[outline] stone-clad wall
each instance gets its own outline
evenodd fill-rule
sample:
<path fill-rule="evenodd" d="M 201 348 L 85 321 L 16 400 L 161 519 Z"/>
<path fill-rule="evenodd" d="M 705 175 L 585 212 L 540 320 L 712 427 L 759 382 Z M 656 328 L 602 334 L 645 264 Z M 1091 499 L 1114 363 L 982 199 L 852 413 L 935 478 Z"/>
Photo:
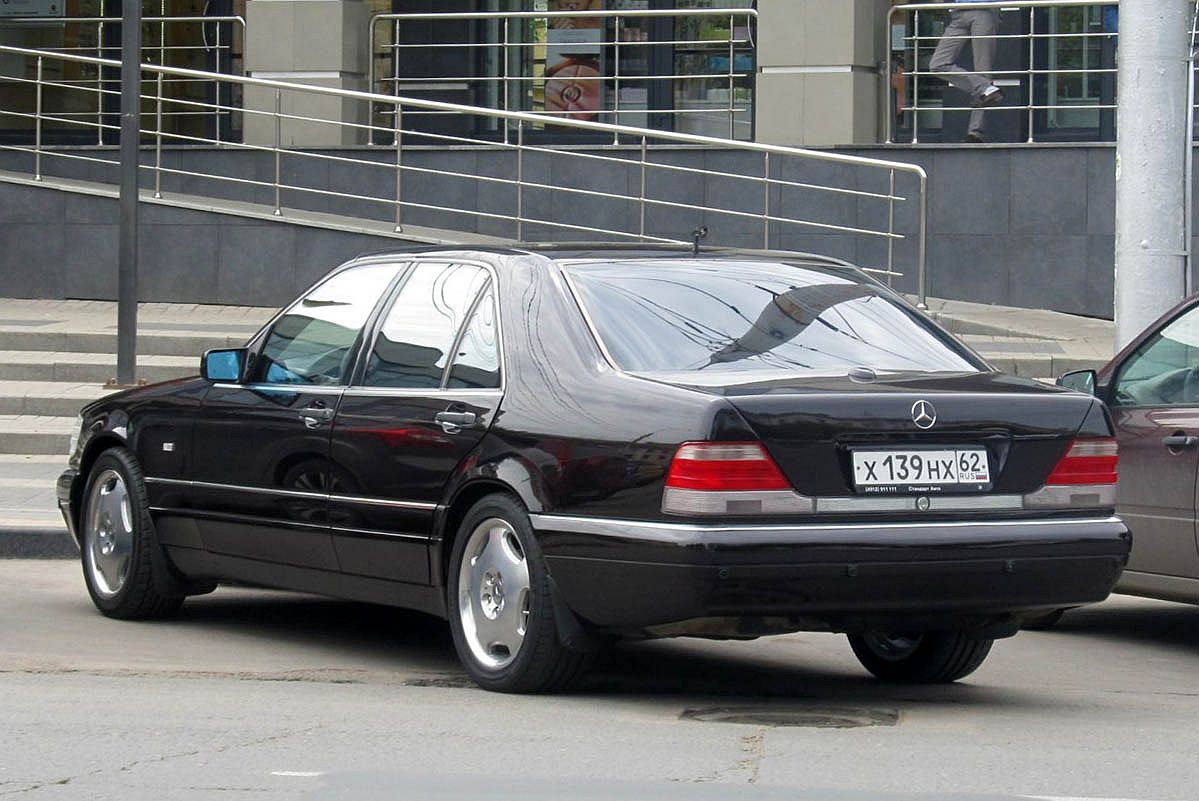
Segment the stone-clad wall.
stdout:
<path fill-rule="evenodd" d="M 920 163 L 930 173 L 929 292 L 931 296 L 1112 316 L 1114 196 L 1114 149 L 1102 146 L 1049 146 L 1029 148 L 870 148 L 854 153 Z M 230 215 L 146 205 L 144 215 L 142 283 L 145 299 L 227 303 L 282 303 L 317 275 L 354 253 L 397 245 L 394 239 L 316 229 Z M 117 206 L 114 200 L 0 182 L 0 296 L 110 298 L 115 295 Z M 379 165 L 346 165 L 293 155 L 284 159 L 285 183 L 387 200 L 394 196 L 393 151 L 366 150 Z M 411 172 L 405 178 L 404 199 L 468 211 L 513 213 L 516 199 L 511 186 Z M 636 196 L 640 180 L 639 168 L 533 155 L 525 162 L 525 180 Z M 629 202 L 558 191 L 529 189 L 524 198 L 525 215 L 605 227 L 635 227 L 637 211 Z M 760 188 L 710 175 L 660 171 L 651 184 L 650 197 L 685 197 L 759 214 L 763 204 Z M 758 222 L 664 207 L 650 208 L 646 224 L 651 234 L 683 238 L 700 222 L 711 226 L 713 243 L 760 248 L 764 239 Z M 771 205 L 811 219 L 874 226 L 885 223 L 885 209 L 876 202 L 775 191 Z M 771 246 L 822 252 L 872 266 L 885 260 L 883 244 L 846 235 L 775 226 Z M 237 151 L 187 150 L 166 153 L 166 166 L 268 180 L 274 167 L 271 155 Z M 511 154 L 497 150 L 415 150 L 405 153 L 405 163 L 469 175 L 511 176 L 515 167 Z M 761 158 L 738 152 L 687 149 L 655 152 L 656 160 L 718 172 L 761 175 Z M 385 221 L 395 212 L 389 204 L 291 191 L 284 191 L 284 205 Z M 472 215 L 413 208 L 406 212 L 406 223 L 512 238 L 513 224 Z M 184 176 L 164 176 L 164 189 L 264 204 L 274 202 L 271 189 Z M 878 176 L 866 178 L 838 165 L 777 167 L 772 176 L 878 190 Z M 46 173 L 116 183 L 116 167 L 46 158 Z M 588 235 L 566 229 L 526 226 L 525 240 L 580 240 Z M 896 228 L 909 236 L 917 229 L 913 203 L 899 206 Z M 0 169 L 28 173 L 27 154 L 1 153 Z M 897 265 L 910 273 L 916 254 L 910 239 L 896 246 Z M 911 194 L 915 182 L 900 180 L 899 194 Z M 637 150 L 604 151 L 632 159 Z M 897 286 L 910 290 L 915 282 L 909 274 Z"/>

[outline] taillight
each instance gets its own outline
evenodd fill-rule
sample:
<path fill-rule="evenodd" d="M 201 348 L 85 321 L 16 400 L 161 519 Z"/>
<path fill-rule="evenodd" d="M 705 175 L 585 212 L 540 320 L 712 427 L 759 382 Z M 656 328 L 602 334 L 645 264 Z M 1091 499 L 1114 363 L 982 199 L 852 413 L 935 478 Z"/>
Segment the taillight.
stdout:
<path fill-rule="evenodd" d="M 1112 438 L 1100 439 L 1075 439 L 1066 453 L 1059 461 L 1045 482 L 1046 486 L 1061 486 L 1115 484 L 1117 480 L 1118 448 L 1117 440 Z"/>
<path fill-rule="evenodd" d="M 1024 497 L 1025 508 L 1110 508 L 1115 506 L 1118 474 L 1118 444 L 1115 438 L 1080 438 L 1073 441 L 1068 449 L 1055 466 L 1041 489 Z"/>
<path fill-rule="evenodd" d="M 702 442 L 683 444 L 677 451 L 668 471 L 662 506 L 664 513 L 683 515 L 749 515 L 812 511 L 812 501 L 794 492 L 789 482 L 761 444 L 753 442 Z"/>
<path fill-rule="evenodd" d="M 681 446 L 674 456 L 666 482 L 667 487 L 711 491 L 773 490 L 789 489 L 790 485 L 774 462 L 759 443 L 689 443 Z"/>

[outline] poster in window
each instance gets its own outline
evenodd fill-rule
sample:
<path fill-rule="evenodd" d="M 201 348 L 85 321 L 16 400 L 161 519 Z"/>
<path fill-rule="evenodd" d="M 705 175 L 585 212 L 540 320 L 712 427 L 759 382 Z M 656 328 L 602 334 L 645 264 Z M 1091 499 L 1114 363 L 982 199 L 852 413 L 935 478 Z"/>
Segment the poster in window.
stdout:
<path fill-rule="evenodd" d="M 601 62 L 603 19 L 599 17 L 562 17 L 552 17 L 547 31 L 545 104 L 546 112 L 583 120 L 595 120 L 602 106 L 603 88 Z M 549 12 L 598 11 L 603 10 L 604 0 L 550 0 Z"/>

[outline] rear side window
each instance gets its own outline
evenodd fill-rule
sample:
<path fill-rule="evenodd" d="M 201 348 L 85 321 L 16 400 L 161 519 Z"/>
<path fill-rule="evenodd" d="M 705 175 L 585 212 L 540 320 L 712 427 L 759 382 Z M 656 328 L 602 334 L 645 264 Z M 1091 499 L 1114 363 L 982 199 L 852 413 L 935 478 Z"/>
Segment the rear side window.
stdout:
<path fill-rule="evenodd" d="M 487 280 L 487 271 L 474 265 L 435 263 L 417 263 L 407 277 L 383 322 L 368 361 L 364 381 L 364 386 L 395 388 L 439 388 L 457 336 Z"/>
<path fill-rule="evenodd" d="M 981 369 L 967 352 L 929 326 L 916 314 L 872 287 L 836 273 L 785 263 L 725 260 L 713 261 L 646 260 L 633 262 L 577 264 L 566 267 L 602 342 L 619 367 L 630 372 L 688 372 L 697 374 L 762 373 L 843 375 L 856 366 L 888 371 L 973 372 Z"/>
<path fill-rule="evenodd" d="M 456 351 L 454 361 L 449 374 L 448 387 L 452 389 L 488 389 L 500 387 L 500 361 L 498 331 L 493 293 L 494 289 L 489 287 L 480 299 L 462 336 Z"/>

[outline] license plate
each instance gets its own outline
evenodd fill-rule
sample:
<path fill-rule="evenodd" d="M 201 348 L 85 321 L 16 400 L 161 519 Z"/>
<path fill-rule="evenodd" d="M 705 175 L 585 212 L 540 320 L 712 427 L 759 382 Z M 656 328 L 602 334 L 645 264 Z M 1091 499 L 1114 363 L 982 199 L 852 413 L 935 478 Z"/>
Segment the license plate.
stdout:
<path fill-rule="evenodd" d="M 863 493 L 891 494 L 930 492 L 940 492 L 957 489 L 978 491 L 988 489 L 991 481 L 987 452 L 981 448 L 957 448 L 936 450 L 887 450 L 883 451 L 855 450 L 852 454 L 855 487 Z"/>

